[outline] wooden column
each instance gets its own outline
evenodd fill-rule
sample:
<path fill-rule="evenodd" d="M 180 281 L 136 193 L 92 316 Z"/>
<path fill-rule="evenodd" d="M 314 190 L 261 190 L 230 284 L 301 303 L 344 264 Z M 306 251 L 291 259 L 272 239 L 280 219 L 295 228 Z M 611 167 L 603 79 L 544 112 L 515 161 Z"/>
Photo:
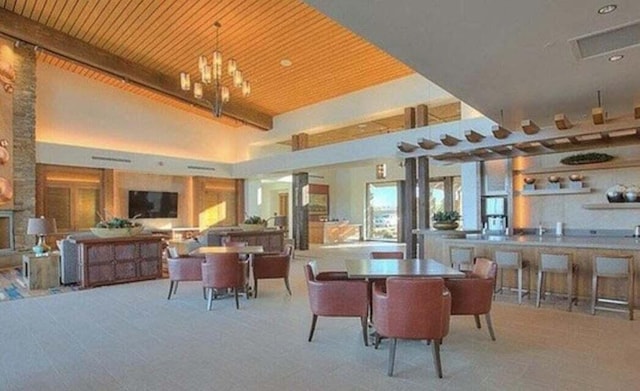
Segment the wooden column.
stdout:
<path fill-rule="evenodd" d="M 407 129 L 411 129 L 416 127 L 416 113 L 415 108 L 411 107 L 406 107 L 404 110 L 404 128 Z"/>
<path fill-rule="evenodd" d="M 402 238 L 406 244 L 406 258 L 415 258 L 417 255 L 417 242 L 413 230 L 416 226 L 416 158 L 407 158 L 404 163 L 405 171 L 405 179 L 403 189 L 402 220 Z"/>
<path fill-rule="evenodd" d="M 429 162 L 428 157 L 422 156 L 417 158 L 418 188 L 418 229 L 422 230 L 426 230 L 430 228 L 430 196 L 429 169 Z M 417 235 L 417 239 L 419 240 L 418 253 L 418 258 L 425 258 L 425 253 L 424 242 L 422 235 Z"/>
<path fill-rule="evenodd" d="M 308 198 L 309 180 L 308 173 L 303 172 L 301 173 L 294 173 L 292 183 L 293 206 L 292 223 L 292 231 L 296 249 L 303 250 L 309 250 L 308 207 Z"/>
<path fill-rule="evenodd" d="M 417 127 L 422 127 L 427 126 L 429 125 L 428 112 L 428 106 L 424 104 L 421 104 L 417 106 L 416 115 L 416 123 Z"/>

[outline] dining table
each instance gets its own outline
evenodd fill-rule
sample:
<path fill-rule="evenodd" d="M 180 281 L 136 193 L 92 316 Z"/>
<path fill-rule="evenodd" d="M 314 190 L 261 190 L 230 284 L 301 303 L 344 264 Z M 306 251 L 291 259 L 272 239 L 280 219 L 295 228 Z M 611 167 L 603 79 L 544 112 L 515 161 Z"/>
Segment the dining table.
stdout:
<path fill-rule="evenodd" d="M 353 279 L 382 279 L 390 277 L 429 277 L 452 278 L 464 278 L 465 274 L 460 271 L 436 261 L 432 259 L 422 259 L 414 258 L 412 259 L 347 259 L 345 262 L 348 278 Z"/>
<path fill-rule="evenodd" d="M 218 254 L 233 253 L 250 255 L 251 254 L 261 254 L 265 252 L 263 246 L 204 246 L 196 249 L 191 252 L 190 255 Z"/>

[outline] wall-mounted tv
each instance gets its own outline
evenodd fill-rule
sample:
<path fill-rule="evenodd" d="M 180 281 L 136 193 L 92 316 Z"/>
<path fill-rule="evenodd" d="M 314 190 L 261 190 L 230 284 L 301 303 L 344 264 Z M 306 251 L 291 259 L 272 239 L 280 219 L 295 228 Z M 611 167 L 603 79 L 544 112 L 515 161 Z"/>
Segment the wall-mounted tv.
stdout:
<path fill-rule="evenodd" d="M 178 192 L 136 191 L 131 190 L 129 193 L 129 218 L 139 217 L 140 218 L 177 218 L 178 214 Z"/>

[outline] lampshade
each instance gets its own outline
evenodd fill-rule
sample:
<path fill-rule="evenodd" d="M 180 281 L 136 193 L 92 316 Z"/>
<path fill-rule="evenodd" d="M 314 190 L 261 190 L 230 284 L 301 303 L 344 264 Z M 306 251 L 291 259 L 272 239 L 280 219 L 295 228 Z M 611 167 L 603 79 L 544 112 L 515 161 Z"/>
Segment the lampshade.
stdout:
<path fill-rule="evenodd" d="M 46 235 L 57 232 L 57 229 L 55 219 L 51 218 L 47 219 L 42 216 L 39 218 L 28 218 L 27 234 L 32 235 Z"/>
<path fill-rule="evenodd" d="M 274 219 L 274 226 L 282 227 L 283 226 L 287 226 L 287 222 L 288 222 L 287 216 L 275 216 Z"/>

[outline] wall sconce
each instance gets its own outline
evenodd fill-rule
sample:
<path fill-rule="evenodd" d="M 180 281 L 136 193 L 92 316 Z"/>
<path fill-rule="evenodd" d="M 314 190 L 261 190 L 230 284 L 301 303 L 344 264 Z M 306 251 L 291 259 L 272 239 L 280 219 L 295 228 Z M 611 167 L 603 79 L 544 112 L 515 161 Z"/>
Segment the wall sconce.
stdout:
<path fill-rule="evenodd" d="M 386 164 L 377 164 L 376 167 L 376 179 L 386 179 L 387 173 L 387 169 Z"/>

